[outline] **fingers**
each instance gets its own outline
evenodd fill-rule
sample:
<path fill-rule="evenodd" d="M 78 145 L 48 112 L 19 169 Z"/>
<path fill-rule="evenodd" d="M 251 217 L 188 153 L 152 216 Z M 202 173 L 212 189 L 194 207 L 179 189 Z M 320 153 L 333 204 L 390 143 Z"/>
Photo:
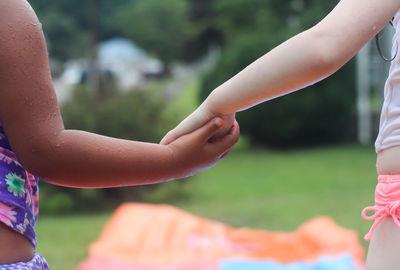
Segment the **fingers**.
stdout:
<path fill-rule="evenodd" d="M 239 137 L 240 131 L 238 123 L 235 120 L 234 122 L 231 129 L 228 134 L 224 136 L 219 138 L 211 143 L 214 148 L 218 151 L 220 152 L 224 152 L 228 149 L 232 148 L 237 142 Z"/>
<path fill-rule="evenodd" d="M 174 130 L 170 131 L 169 131 L 160 142 L 161 145 L 167 145 L 169 144 L 176 139 L 176 136 Z"/>
<path fill-rule="evenodd" d="M 181 137 L 192 132 L 194 130 L 198 128 L 204 124 L 200 124 L 199 126 L 196 126 L 197 121 L 192 120 L 196 118 L 192 115 L 183 120 L 181 123 L 172 130 L 167 133 L 165 137 L 161 140 L 160 144 L 165 145 L 167 145 L 171 143 Z"/>
<path fill-rule="evenodd" d="M 221 130 L 223 123 L 221 118 L 220 117 L 216 117 L 208 122 L 204 125 L 196 130 L 192 132 L 193 138 L 198 141 L 205 142 L 206 142 L 218 132 Z"/>
<path fill-rule="evenodd" d="M 209 121 L 215 118 L 215 115 L 211 113 L 207 110 L 203 109 L 204 106 L 200 106 L 191 114 L 187 117 L 176 127 L 172 131 L 168 132 L 166 136 L 161 140 L 160 144 L 167 145 L 178 139 L 183 136 L 193 132 L 198 129 L 202 129 L 201 127 L 205 125 Z M 207 130 L 206 128 L 199 136 L 204 137 L 210 132 L 214 132 L 214 129 Z M 223 119 L 219 119 L 220 123 L 217 125 L 223 125 Z M 210 126 L 207 127 L 211 128 Z"/>
<path fill-rule="evenodd" d="M 187 118 L 180 123 L 172 130 L 167 133 L 165 137 L 161 140 L 160 144 L 165 145 L 167 145 L 171 143 L 180 137 L 185 135 L 191 131 L 190 129 L 190 125 L 186 124 L 189 122 Z"/>

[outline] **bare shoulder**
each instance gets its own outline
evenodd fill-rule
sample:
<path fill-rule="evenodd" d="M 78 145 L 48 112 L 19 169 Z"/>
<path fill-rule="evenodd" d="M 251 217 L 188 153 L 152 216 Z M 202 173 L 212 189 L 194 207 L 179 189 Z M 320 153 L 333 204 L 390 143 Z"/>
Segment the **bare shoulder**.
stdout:
<path fill-rule="evenodd" d="M 21 161 L 31 160 L 35 157 L 30 157 L 28 150 L 45 145 L 44 141 L 49 141 L 49 134 L 56 134 L 62 127 L 62 122 L 52 84 L 46 44 L 41 25 L 35 13 L 27 1 L 23 0 L 0 0 L 0 119 L 14 151 Z M 26 134 L 29 134 L 29 140 L 27 140 Z"/>
<path fill-rule="evenodd" d="M 0 30 L 2 34 L 9 33 L 19 29 L 24 29 L 29 24 L 33 25 L 39 23 L 38 19 L 34 11 L 30 5 L 26 0 L 2 0 L 0 3 Z"/>
<path fill-rule="evenodd" d="M 19 104 L 18 97 L 25 96 L 26 98 L 37 96 L 37 89 L 42 87 L 50 82 L 47 50 L 44 36 L 41 25 L 35 13 L 27 1 L 23 0 L 1 0 L 0 3 L 0 100 L 0 121 L 6 124 L 7 120 L 1 103 L 6 102 L 17 105 Z M 14 108 L 19 110 L 21 108 Z"/>
<path fill-rule="evenodd" d="M 23 0 L 2 0 L 0 3 L 0 49 L 1 47 L 0 53 L 1 59 L 5 60 L 13 56 L 12 52 L 16 52 L 20 49 L 27 51 L 25 47 L 34 45 L 35 43 L 43 46 L 41 25 L 35 13 L 27 1 Z"/>
<path fill-rule="evenodd" d="M 27 16 L 27 15 L 31 15 L 34 17 L 36 17 L 34 10 L 32 8 L 29 3 L 25 0 L 2 0 L 0 3 L 1 10 L 0 13 L 2 16 L 0 17 L 0 21 L 1 21 L 6 17 L 10 18 L 20 16 L 23 16 L 19 18 L 21 19 Z"/>

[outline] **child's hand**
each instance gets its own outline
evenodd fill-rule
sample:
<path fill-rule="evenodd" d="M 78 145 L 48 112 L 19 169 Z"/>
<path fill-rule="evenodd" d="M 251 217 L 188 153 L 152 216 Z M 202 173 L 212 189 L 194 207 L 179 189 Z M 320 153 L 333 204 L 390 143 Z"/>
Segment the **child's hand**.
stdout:
<path fill-rule="evenodd" d="M 196 109 L 193 113 L 186 118 L 175 128 L 166 134 L 166 136 L 161 140 L 160 144 L 165 145 L 169 144 L 180 137 L 193 131 L 199 128 L 213 118 L 218 117 L 222 119 L 221 129 L 213 136 L 209 138 L 212 140 L 224 135 L 229 132 L 233 125 L 235 120 L 235 114 L 217 115 L 210 111 L 204 106 L 200 106 L 200 107 Z"/>
<path fill-rule="evenodd" d="M 176 171 L 178 171 L 180 175 L 176 176 L 177 178 L 181 178 L 189 176 L 213 166 L 218 160 L 226 156 L 234 144 L 238 141 L 239 133 L 239 127 L 236 121 L 233 124 L 228 133 L 218 138 L 219 139 L 209 140 L 223 129 L 223 121 L 221 118 L 217 117 L 196 130 L 188 134 L 182 136 L 166 146 L 171 149 L 177 167 Z"/>

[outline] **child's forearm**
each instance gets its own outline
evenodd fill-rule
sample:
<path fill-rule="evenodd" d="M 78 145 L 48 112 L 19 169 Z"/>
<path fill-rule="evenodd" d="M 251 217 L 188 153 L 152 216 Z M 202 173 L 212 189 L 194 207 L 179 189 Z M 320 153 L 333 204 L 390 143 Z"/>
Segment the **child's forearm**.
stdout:
<path fill-rule="evenodd" d="M 187 177 L 212 166 L 237 142 L 239 135 L 238 123 L 234 123 L 230 132 L 221 138 L 211 142 L 210 138 L 216 135 L 223 127 L 222 119 L 214 118 L 196 130 L 185 135 L 167 146 L 163 145 L 141 142 L 117 139 L 77 130 L 61 130 L 43 134 L 39 132 L 27 140 L 21 140 L 17 137 L 11 144 L 22 165 L 32 173 L 47 181 L 58 185 L 87 188 L 129 186 L 151 184 L 169 180 Z"/>
<path fill-rule="evenodd" d="M 283 95 L 311 84 L 320 80 L 328 76 L 337 70 L 340 66 L 327 62 L 316 44 L 312 44 L 313 32 L 305 32 L 285 42 L 251 64 L 232 78 L 214 90 L 207 99 L 203 106 L 214 113 L 224 114 L 239 111 L 255 105 L 261 102 Z"/>
<path fill-rule="evenodd" d="M 368 1 L 361 6 L 358 0 L 346 0 L 339 3 L 332 12 L 317 25 L 285 42 L 254 62 L 238 74 L 214 90 L 207 99 L 204 106 L 215 114 L 221 114 L 233 112 L 245 109 L 266 100 L 277 97 L 307 86 L 320 80 L 332 74 L 354 56 L 362 47 L 366 43 L 386 25 L 398 9 L 398 1 L 390 0 L 383 6 L 379 0 Z"/>
<path fill-rule="evenodd" d="M 168 180 L 178 177 L 180 172 L 178 167 L 174 164 L 173 155 L 168 147 L 149 143 L 122 140 L 76 130 L 63 130 L 54 141 L 45 146 L 40 146 L 32 153 L 35 157 L 26 157 L 35 162 L 29 162 L 30 168 L 33 173 L 55 184 L 74 187 L 109 187 L 150 184 Z"/>

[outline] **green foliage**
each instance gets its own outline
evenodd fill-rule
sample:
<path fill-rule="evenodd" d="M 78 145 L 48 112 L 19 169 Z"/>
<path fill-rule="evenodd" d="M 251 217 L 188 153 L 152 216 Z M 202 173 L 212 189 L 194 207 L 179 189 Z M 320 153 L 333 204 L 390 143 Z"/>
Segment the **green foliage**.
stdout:
<path fill-rule="evenodd" d="M 218 28 L 224 35 L 227 42 L 229 42 L 234 39 L 239 35 L 250 33 L 266 34 L 275 35 L 277 31 L 285 21 L 274 13 L 274 10 L 270 8 L 271 1 L 259 0 L 217 0 L 215 6 L 215 10 L 217 14 L 217 19 L 216 24 Z"/>
<path fill-rule="evenodd" d="M 238 114 L 242 133 L 247 134 L 252 142 L 258 144 L 263 144 L 274 147 L 283 147 L 321 144 L 348 140 L 354 131 L 355 115 L 355 92 L 354 63 L 350 62 L 332 77 L 310 87 L 306 90 L 273 100 L 246 111 Z M 322 2 L 314 1 L 305 1 L 303 7 L 290 4 L 294 1 L 284 1 L 238 0 L 234 1 L 224 0 L 219 0 L 216 6 L 219 16 L 218 24 L 225 35 L 225 45 L 215 67 L 203 76 L 201 97 L 202 101 L 214 89 L 237 73 L 258 58 L 294 34 L 313 24 L 330 9 L 335 1 Z M 314 12 L 308 12 L 309 8 Z M 320 14 L 315 15 L 318 10 Z"/>
<path fill-rule="evenodd" d="M 108 207 L 111 200 L 107 199 L 107 200 L 102 199 L 105 191 L 98 189 L 75 189 L 58 186 L 40 180 L 40 213 L 44 214 L 63 215 L 68 213 L 72 213 L 94 211 L 102 211 Z"/>
<path fill-rule="evenodd" d="M 214 9 L 214 5 L 217 0 L 204 0 L 200 1 L 196 0 L 187 0 L 189 7 L 188 12 L 189 18 L 192 24 L 194 30 L 194 34 L 192 38 L 185 44 L 183 53 L 185 61 L 192 61 L 198 59 L 208 52 L 209 48 L 216 45 L 220 44 L 222 41 L 222 36 L 216 24 L 217 15 Z"/>
<path fill-rule="evenodd" d="M 212 90 L 230 78 L 243 69 L 252 62 L 268 51 L 268 49 L 279 43 L 282 39 L 277 35 L 272 38 L 265 35 L 261 36 L 256 33 L 251 33 L 247 34 L 244 34 L 238 37 L 222 50 L 221 55 L 214 68 L 210 70 L 203 76 L 202 83 L 201 100 L 205 99 Z"/>
<path fill-rule="evenodd" d="M 136 90 L 123 93 L 108 93 L 104 94 L 91 92 L 93 91 L 83 85 L 75 89 L 73 98 L 62 107 L 62 114 L 66 128 L 80 129 L 108 136 L 141 141 L 157 142 L 161 139 L 165 132 L 165 126 L 167 124 L 162 117 L 162 112 L 167 104 L 161 97 L 142 90 Z"/>
<path fill-rule="evenodd" d="M 206 0 L 202 1 L 192 0 L 165 0 L 161 1 L 153 0 L 91 0 L 87 1 L 69 0 L 58 0 L 49 2 L 44 0 L 31 0 L 30 3 L 35 10 L 42 23 L 49 46 L 50 57 L 64 61 L 70 58 L 83 57 L 88 55 L 89 50 L 90 18 L 97 14 L 97 24 L 96 35 L 99 41 L 117 36 L 121 36 L 131 39 L 138 44 L 167 63 L 177 59 L 192 60 L 199 58 L 208 50 L 209 44 L 220 43 L 220 34 L 216 29 L 212 7 L 216 0 Z M 96 10 L 90 9 L 91 4 Z"/>
<path fill-rule="evenodd" d="M 81 57 L 87 55 L 89 49 L 88 37 L 90 29 L 90 2 L 96 7 L 98 23 L 97 36 L 100 41 L 111 37 L 122 36 L 128 37 L 167 62 L 178 59 L 193 60 L 205 53 L 211 44 L 220 44 L 223 36 L 226 43 L 244 33 L 260 33 L 274 35 L 280 27 L 285 27 L 290 18 L 297 17 L 301 22 L 303 29 L 313 24 L 331 9 L 337 1 L 331 0 L 322 1 L 314 0 L 199 0 L 116 0 L 112 1 L 104 0 L 92 0 L 88 1 L 66 0 L 47 1 L 43 0 L 29 0 L 42 22 L 44 30 L 50 46 L 50 56 L 60 60 L 65 60 L 71 57 Z M 286 28 L 286 32 L 293 31 Z"/>
<path fill-rule="evenodd" d="M 80 29 L 78 24 L 74 21 L 72 17 L 63 14 L 51 13 L 46 13 L 41 19 L 46 36 L 48 40 L 48 48 L 52 56 L 58 56 L 57 58 L 60 60 L 67 60 L 67 59 L 79 56 L 81 52 L 81 46 L 86 47 L 88 42 L 87 37 L 81 29 Z M 76 44 L 80 44 L 80 46 L 76 46 Z"/>
<path fill-rule="evenodd" d="M 82 1 L 72 0 L 65 1 L 61 0 L 55 1 L 31 0 L 29 2 L 35 10 L 39 19 L 42 23 L 46 38 L 49 45 L 48 49 L 51 57 L 61 60 L 66 60 L 70 58 L 84 55 L 87 51 L 87 30 L 88 26 L 87 19 L 87 11 L 85 3 L 82 6 Z"/>
<path fill-rule="evenodd" d="M 184 45 L 194 32 L 188 16 L 188 6 L 186 0 L 138 0 L 127 6 L 123 6 L 116 16 L 116 22 L 118 27 L 123 30 L 126 36 L 131 39 L 150 52 L 154 54 L 167 63 L 182 56 L 182 52 Z"/>
<path fill-rule="evenodd" d="M 112 37 L 117 35 L 121 35 L 122 29 L 115 29 L 113 21 L 114 15 L 120 7 L 135 1 L 133 0 L 115 0 L 111 1 L 105 0 L 92 0 L 88 1 L 70 0 L 58 0 L 54 1 L 38 0 L 30 0 L 29 2 L 34 9 L 43 25 L 43 29 L 45 33 L 49 47 L 50 56 L 59 60 L 65 61 L 70 58 L 83 57 L 88 54 L 90 23 L 89 5 L 90 1 L 94 2 L 97 9 L 98 27 L 97 31 L 98 39 L 101 40 Z"/>
<path fill-rule="evenodd" d="M 253 143 L 268 145 L 274 147 L 289 147 L 307 145 L 314 145 L 347 141 L 352 138 L 354 133 L 355 115 L 355 86 L 353 77 L 354 71 L 354 63 L 351 62 L 330 78 L 323 81 L 302 91 L 291 94 L 277 99 L 271 100 L 248 111 L 239 114 L 239 120 L 242 125 L 242 129 L 245 134 L 248 134 Z"/>
<path fill-rule="evenodd" d="M 51 187 L 46 188 L 42 185 L 41 192 L 41 205 L 40 209 L 41 213 L 49 213 L 53 214 L 70 213 L 75 208 L 75 203 L 71 196 L 66 192 L 60 191 L 55 193 L 55 189 Z"/>

